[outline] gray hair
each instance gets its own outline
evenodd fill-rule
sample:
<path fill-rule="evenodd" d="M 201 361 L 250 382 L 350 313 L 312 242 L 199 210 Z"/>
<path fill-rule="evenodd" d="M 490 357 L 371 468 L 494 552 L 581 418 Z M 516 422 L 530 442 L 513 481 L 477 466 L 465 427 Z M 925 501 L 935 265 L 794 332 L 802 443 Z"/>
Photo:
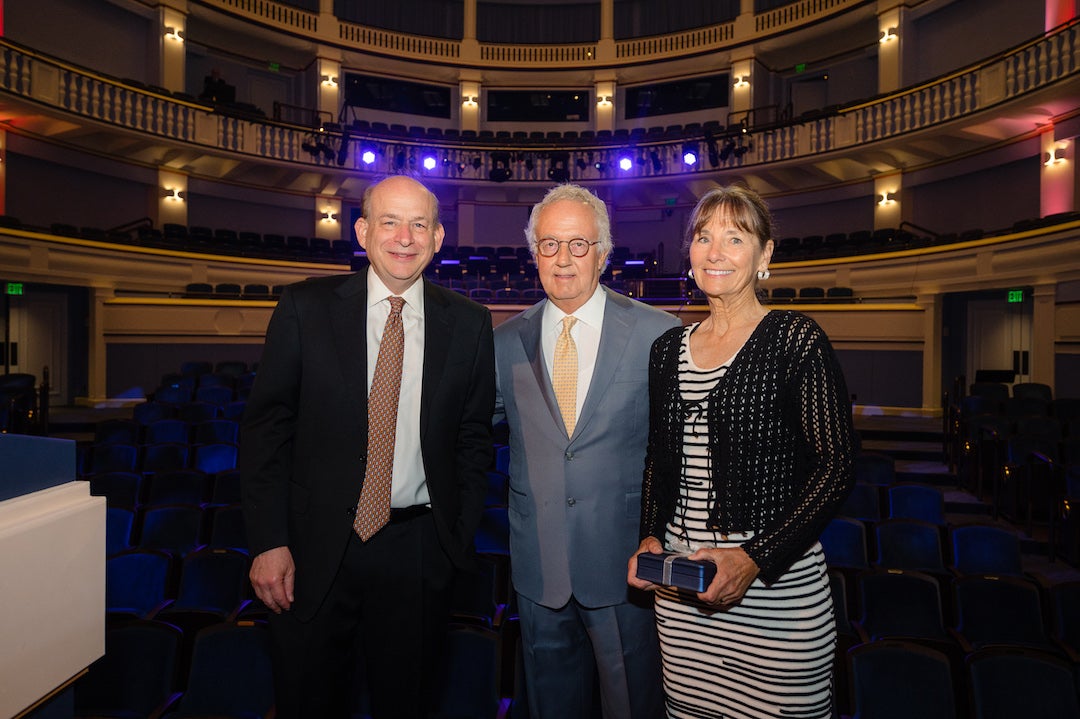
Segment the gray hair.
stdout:
<path fill-rule="evenodd" d="M 541 211 L 548 206 L 559 201 L 573 201 L 583 203 L 593 211 L 597 231 L 598 251 L 605 256 L 605 266 L 610 258 L 612 247 L 610 220 L 606 204 L 590 190 L 575 184 L 566 183 L 558 185 L 549 190 L 542 200 L 533 207 L 525 231 L 527 244 L 534 260 L 536 259 L 536 227 Z"/>

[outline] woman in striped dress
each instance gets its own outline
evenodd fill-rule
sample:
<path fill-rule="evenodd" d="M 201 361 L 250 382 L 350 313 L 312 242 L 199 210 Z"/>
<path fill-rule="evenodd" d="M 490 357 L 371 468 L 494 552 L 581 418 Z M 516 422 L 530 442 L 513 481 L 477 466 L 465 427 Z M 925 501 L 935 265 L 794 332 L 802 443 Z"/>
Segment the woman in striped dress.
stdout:
<path fill-rule="evenodd" d="M 693 279 L 708 298 L 710 313 L 704 321 L 670 331 L 654 342 L 650 365 L 650 435 L 642 495 L 641 546 L 629 563 L 628 582 L 641 589 L 655 590 L 655 613 L 661 643 L 668 717 L 743 719 L 774 717 L 827 718 L 833 714 L 831 692 L 835 623 L 823 553 L 817 537 L 850 490 L 857 444 L 844 377 L 826 336 L 813 320 L 799 312 L 770 310 L 758 302 L 756 282 L 766 278 L 773 247 L 771 218 L 762 199 L 747 187 L 733 186 L 711 190 L 700 200 L 691 217 L 686 246 Z M 716 576 L 703 593 L 689 593 L 636 578 L 637 553 L 667 551 L 716 564 Z"/>

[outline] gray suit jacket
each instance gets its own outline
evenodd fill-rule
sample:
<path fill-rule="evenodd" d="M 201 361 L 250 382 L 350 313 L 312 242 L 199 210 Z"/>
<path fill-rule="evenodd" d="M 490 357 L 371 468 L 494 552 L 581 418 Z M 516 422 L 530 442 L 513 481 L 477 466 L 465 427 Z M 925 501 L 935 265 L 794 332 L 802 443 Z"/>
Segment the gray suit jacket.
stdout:
<path fill-rule="evenodd" d="M 587 608 L 613 605 L 627 600 L 626 564 L 638 544 L 641 487 L 648 432 L 648 363 L 652 342 L 664 331 L 679 324 L 678 318 L 604 288 L 607 298 L 597 362 L 573 437 L 568 438 L 554 395 L 542 351 L 541 330 L 545 299 L 495 329 L 497 388 L 495 420 L 507 419 L 510 436 L 509 520 L 514 589 L 533 602 L 552 608 L 563 607 L 572 595 Z"/>

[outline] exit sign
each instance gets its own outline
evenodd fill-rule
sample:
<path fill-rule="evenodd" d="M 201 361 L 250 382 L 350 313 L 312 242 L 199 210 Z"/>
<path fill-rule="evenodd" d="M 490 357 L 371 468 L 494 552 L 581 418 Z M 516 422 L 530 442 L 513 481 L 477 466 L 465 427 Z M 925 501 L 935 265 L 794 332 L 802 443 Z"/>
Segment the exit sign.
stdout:
<path fill-rule="evenodd" d="M 5 294 L 10 295 L 23 295 L 23 283 L 7 282 L 5 289 Z"/>
<path fill-rule="evenodd" d="M 1024 303 L 1024 291 L 1021 289 L 1012 289 L 1008 290 L 1007 297 L 1007 303 Z"/>

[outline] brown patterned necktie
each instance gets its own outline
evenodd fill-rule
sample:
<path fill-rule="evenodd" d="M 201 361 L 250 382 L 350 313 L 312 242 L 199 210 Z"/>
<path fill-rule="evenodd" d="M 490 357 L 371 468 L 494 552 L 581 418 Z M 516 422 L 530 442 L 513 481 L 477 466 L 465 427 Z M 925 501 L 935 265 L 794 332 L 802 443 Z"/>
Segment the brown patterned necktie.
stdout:
<path fill-rule="evenodd" d="M 562 320 L 562 331 L 556 341 L 552 377 L 553 387 L 568 436 L 572 436 L 576 423 L 578 360 L 576 345 L 571 335 L 571 330 L 577 321 L 576 317 L 568 315 Z"/>
<path fill-rule="evenodd" d="M 360 538 L 366 541 L 388 523 L 390 516 L 390 497 L 404 346 L 404 336 L 402 320 L 403 297 L 388 297 L 391 307 L 380 345 L 368 402 L 368 431 L 366 472 L 353 526 Z"/>

